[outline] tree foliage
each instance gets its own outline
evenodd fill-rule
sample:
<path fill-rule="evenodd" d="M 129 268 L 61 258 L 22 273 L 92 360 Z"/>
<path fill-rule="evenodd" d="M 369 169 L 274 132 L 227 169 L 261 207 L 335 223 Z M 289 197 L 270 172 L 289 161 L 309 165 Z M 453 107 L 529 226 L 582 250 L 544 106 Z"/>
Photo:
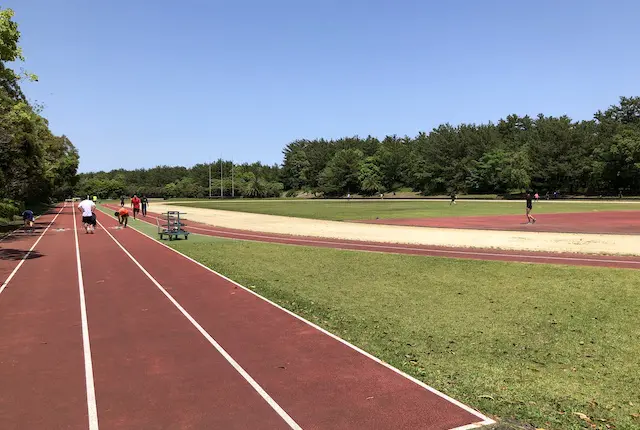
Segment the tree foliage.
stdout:
<path fill-rule="evenodd" d="M 17 74 L 7 63 L 24 60 L 19 44 L 20 34 L 11 9 L 2 9 L 0 13 L 0 200 L 15 202 L 18 207 L 26 203 L 42 202 L 52 199 L 61 199 L 71 194 L 75 181 L 79 158 L 77 150 L 66 136 L 56 136 L 50 131 L 48 121 L 40 115 L 40 109 L 28 102 L 20 87 L 20 79 L 32 76 L 25 73 Z"/>
<path fill-rule="evenodd" d="M 229 161 L 220 161 L 210 164 L 197 164 L 190 168 L 178 166 L 160 166 L 149 169 L 126 170 L 120 169 L 104 172 L 93 172 L 80 174 L 76 190 L 78 195 L 95 195 L 101 198 L 117 198 L 123 195 L 130 196 L 134 194 L 167 198 L 208 198 L 210 189 L 213 197 L 220 197 L 222 189 L 223 196 L 228 197 L 232 195 L 261 198 L 266 197 L 278 197 L 282 194 L 284 187 L 280 180 L 280 167 L 258 163 L 234 165 Z M 211 187 L 209 187 L 209 167 L 211 167 Z"/>
<path fill-rule="evenodd" d="M 597 194 L 640 194 L 640 97 L 621 97 L 619 103 L 595 114 L 592 121 L 574 121 L 566 116 L 556 117 L 541 115 L 536 117 L 509 115 L 496 123 L 482 124 L 440 125 L 428 133 L 421 132 L 415 138 L 388 136 L 380 141 L 370 136 L 364 139 L 355 137 L 332 140 L 297 140 L 285 147 L 281 176 L 286 189 L 304 190 L 332 195 L 351 193 L 370 194 L 407 187 L 428 194 L 455 192 L 484 193 L 511 193 L 530 188 L 542 193 L 549 192 Z"/>

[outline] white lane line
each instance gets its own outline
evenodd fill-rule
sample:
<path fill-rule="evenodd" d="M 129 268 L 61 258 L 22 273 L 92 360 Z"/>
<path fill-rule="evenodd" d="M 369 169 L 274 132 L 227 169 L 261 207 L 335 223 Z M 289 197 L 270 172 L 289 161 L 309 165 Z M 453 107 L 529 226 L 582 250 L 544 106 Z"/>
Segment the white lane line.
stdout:
<path fill-rule="evenodd" d="M 63 205 L 58 212 L 54 217 L 49 223 L 45 229 L 38 238 L 21 260 L 8 277 L 3 283 L 0 287 L 0 294 L 1 294 L 15 275 L 29 257 L 35 248 L 49 228 L 54 222 L 66 206 Z"/>
<path fill-rule="evenodd" d="M 481 420 L 477 422 L 449 430 L 462 430 L 475 428 L 493 424 L 496 422 L 470 407 L 452 398 L 432 387 L 400 370 L 332 333 L 275 303 L 253 291 L 184 254 L 149 236 L 133 228 L 137 233 L 159 245 L 163 246 L 190 261 L 238 287 L 297 319 L 328 336 L 392 371 L 436 395 L 477 417 Z M 123 250 L 125 249 L 119 244 Z"/>
<path fill-rule="evenodd" d="M 253 388 L 269 405 L 289 426 L 292 430 L 303 430 L 287 413 L 283 408 L 278 405 L 275 401 L 232 357 L 181 305 L 177 302 L 155 278 L 142 266 L 102 224 L 98 222 L 101 227 L 107 234 L 147 277 L 171 302 L 189 321 L 230 364 Z"/>
<path fill-rule="evenodd" d="M 80 303 L 82 332 L 85 373 L 89 430 L 99 430 L 94 378 L 87 315 L 84 284 L 77 229 L 76 215 L 74 210 L 73 217 L 77 270 L 78 284 Z"/>
<path fill-rule="evenodd" d="M 620 260 L 608 258 L 596 259 L 597 258 L 563 256 L 522 254 L 506 253 L 467 251 L 446 249 L 399 246 L 391 244 L 387 245 L 381 244 L 340 242 L 310 238 L 304 239 L 292 237 L 268 236 L 257 233 L 242 233 L 219 230 L 214 227 L 210 228 L 195 227 L 191 226 L 188 230 L 200 230 L 221 235 L 212 235 L 210 236 L 226 238 L 223 235 L 245 237 L 249 240 L 263 242 L 259 239 L 271 240 L 271 243 L 290 244 L 286 242 L 295 242 L 311 244 L 320 244 L 331 245 L 341 249 L 354 249 L 353 247 L 361 248 L 382 249 L 378 252 L 385 252 L 385 250 L 426 252 L 447 254 L 452 255 L 502 257 L 524 259 L 541 260 L 545 263 L 545 260 L 579 262 L 594 262 L 618 264 L 623 264 L 640 265 L 640 260 Z M 273 240 L 281 240 L 285 242 L 277 242 Z M 155 215 L 150 218 L 158 219 Z M 140 220 L 151 225 L 148 221 Z"/>

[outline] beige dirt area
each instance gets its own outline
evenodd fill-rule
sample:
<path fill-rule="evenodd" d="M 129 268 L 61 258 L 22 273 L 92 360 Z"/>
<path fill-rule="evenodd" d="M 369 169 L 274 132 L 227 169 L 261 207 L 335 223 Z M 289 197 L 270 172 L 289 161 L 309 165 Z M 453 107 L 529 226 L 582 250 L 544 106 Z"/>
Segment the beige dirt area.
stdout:
<path fill-rule="evenodd" d="M 372 242 L 468 248 L 481 248 L 562 253 L 603 254 L 610 255 L 640 255 L 640 238 L 636 235 L 558 233 L 536 232 L 498 231 L 382 225 L 320 220 L 229 211 L 169 205 L 157 202 L 153 206 L 153 212 L 179 211 L 187 213 L 186 219 L 218 227 L 266 233 Z"/>

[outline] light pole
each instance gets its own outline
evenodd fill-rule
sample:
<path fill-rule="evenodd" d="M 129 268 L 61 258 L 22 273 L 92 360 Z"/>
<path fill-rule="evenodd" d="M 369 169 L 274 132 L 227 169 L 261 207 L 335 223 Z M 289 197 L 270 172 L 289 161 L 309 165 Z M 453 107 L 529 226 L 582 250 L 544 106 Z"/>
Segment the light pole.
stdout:
<path fill-rule="evenodd" d="M 223 196 L 223 175 L 222 160 L 222 156 L 220 159 L 220 179 L 221 179 L 220 183 L 220 187 L 221 195 L 220 197 L 222 200 Z"/>
<path fill-rule="evenodd" d="M 232 189 L 232 198 L 234 198 L 234 165 L 233 160 L 232 158 L 231 165 L 231 171 Z"/>
<path fill-rule="evenodd" d="M 212 186 L 211 169 L 211 161 L 207 164 L 209 164 L 209 197 L 211 200 L 212 194 Z"/>

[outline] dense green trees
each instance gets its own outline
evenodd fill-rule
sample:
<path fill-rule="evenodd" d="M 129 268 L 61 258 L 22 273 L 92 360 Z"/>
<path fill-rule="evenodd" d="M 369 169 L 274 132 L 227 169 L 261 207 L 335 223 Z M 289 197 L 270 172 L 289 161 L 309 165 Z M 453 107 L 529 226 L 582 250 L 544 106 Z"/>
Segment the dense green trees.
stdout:
<path fill-rule="evenodd" d="M 128 170 L 120 169 L 111 171 L 80 174 L 76 190 L 76 195 L 95 195 L 101 198 L 116 198 L 122 195 L 144 194 L 149 197 L 177 197 L 200 198 L 209 196 L 209 164 L 197 164 L 191 168 L 163 166 L 147 169 Z M 211 165 L 211 195 L 218 198 L 222 191 L 224 196 L 271 197 L 280 196 L 284 188 L 280 181 L 280 168 L 276 166 L 269 166 L 259 163 L 234 165 L 229 161 L 219 161 Z M 222 169 L 222 185 L 221 182 L 221 167 Z"/>
<path fill-rule="evenodd" d="M 295 141 L 285 147 L 281 178 L 286 188 L 318 192 L 328 195 L 343 195 L 350 192 L 369 194 L 406 187 L 428 194 L 451 192 L 486 193 L 520 192 L 528 188 L 543 192 L 602 194 L 640 194 L 640 97 L 622 97 L 619 103 L 603 112 L 596 113 L 593 120 L 576 122 L 565 116 L 555 117 L 540 115 L 535 118 L 510 115 L 494 124 L 464 124 L 457 126 L 445 124 L 413 138 L 388 136 L 381 141 L 371 137 L 364 139 L 356 137 L 329 141 L 321 139 Z"/>
<path fill-rule="evenodd" d="M 24 72 L 18 73 L 8 67 L 8 63 L 23 59 L 19 44 L 20 33 L 17 25 L 13 20 L 13 11 L 9 9 L 0 10 L 0 200 L 3 204 L 5 215 L 9 214 L 7 207 L 14 206 L 17 213 L 19 207 L 28 204 L 63 198 L 70 194 L 75 183 L 79 157 L 76 149 L 66 136 L 54 136 L 49 129 L 47 120 L 40 115 L 42 109 L 29 103 L 20 88 L 20 80 L 25 79 L 38 80 L 35 76 Z"/>
<path fill-rule="evenodd" d="M 640 97 L 621 98 L 619 103 L 603 112 L 596 113 L 593 120 L 576 122 L 565 116 L 555 117 L 539 115 L 535 118 L 510 115 L 494 124 L 441 125 L 428 133 L 420 132 L 416 138 L 388 136 L 383 139 L 354 137 L 335 140 L 296 140 L 283 149 L 283 166 L 266 166 L 259 163 L 234 166 L 234 196 L 267 197 L 282 195 L 282 191 L 304 191 L 325 196 L 337 196 L 356 193 L 372 195 L 401 188 L 409 188 L 427 194 L 458 192 L 507 194 L 532 189 L 540 193 L 559 191 L 564 194 L 640 194 Z M 99 172 L 81 175 L 78 191 L 82 194 L 96 194 L 102 197 L 110 197 L 137 192 L 157 197 L 208 197 L 208 164 L 198 164 L 191 168 L 162 166 L 147 170 Z M 222 164 L 223 175 L 222 186 L 225 197 L 232 194 L 231 163 L 227 161 Z M 220 193 L 220 161 L 212 165 L 212 195 L 218 197 Z"/>

